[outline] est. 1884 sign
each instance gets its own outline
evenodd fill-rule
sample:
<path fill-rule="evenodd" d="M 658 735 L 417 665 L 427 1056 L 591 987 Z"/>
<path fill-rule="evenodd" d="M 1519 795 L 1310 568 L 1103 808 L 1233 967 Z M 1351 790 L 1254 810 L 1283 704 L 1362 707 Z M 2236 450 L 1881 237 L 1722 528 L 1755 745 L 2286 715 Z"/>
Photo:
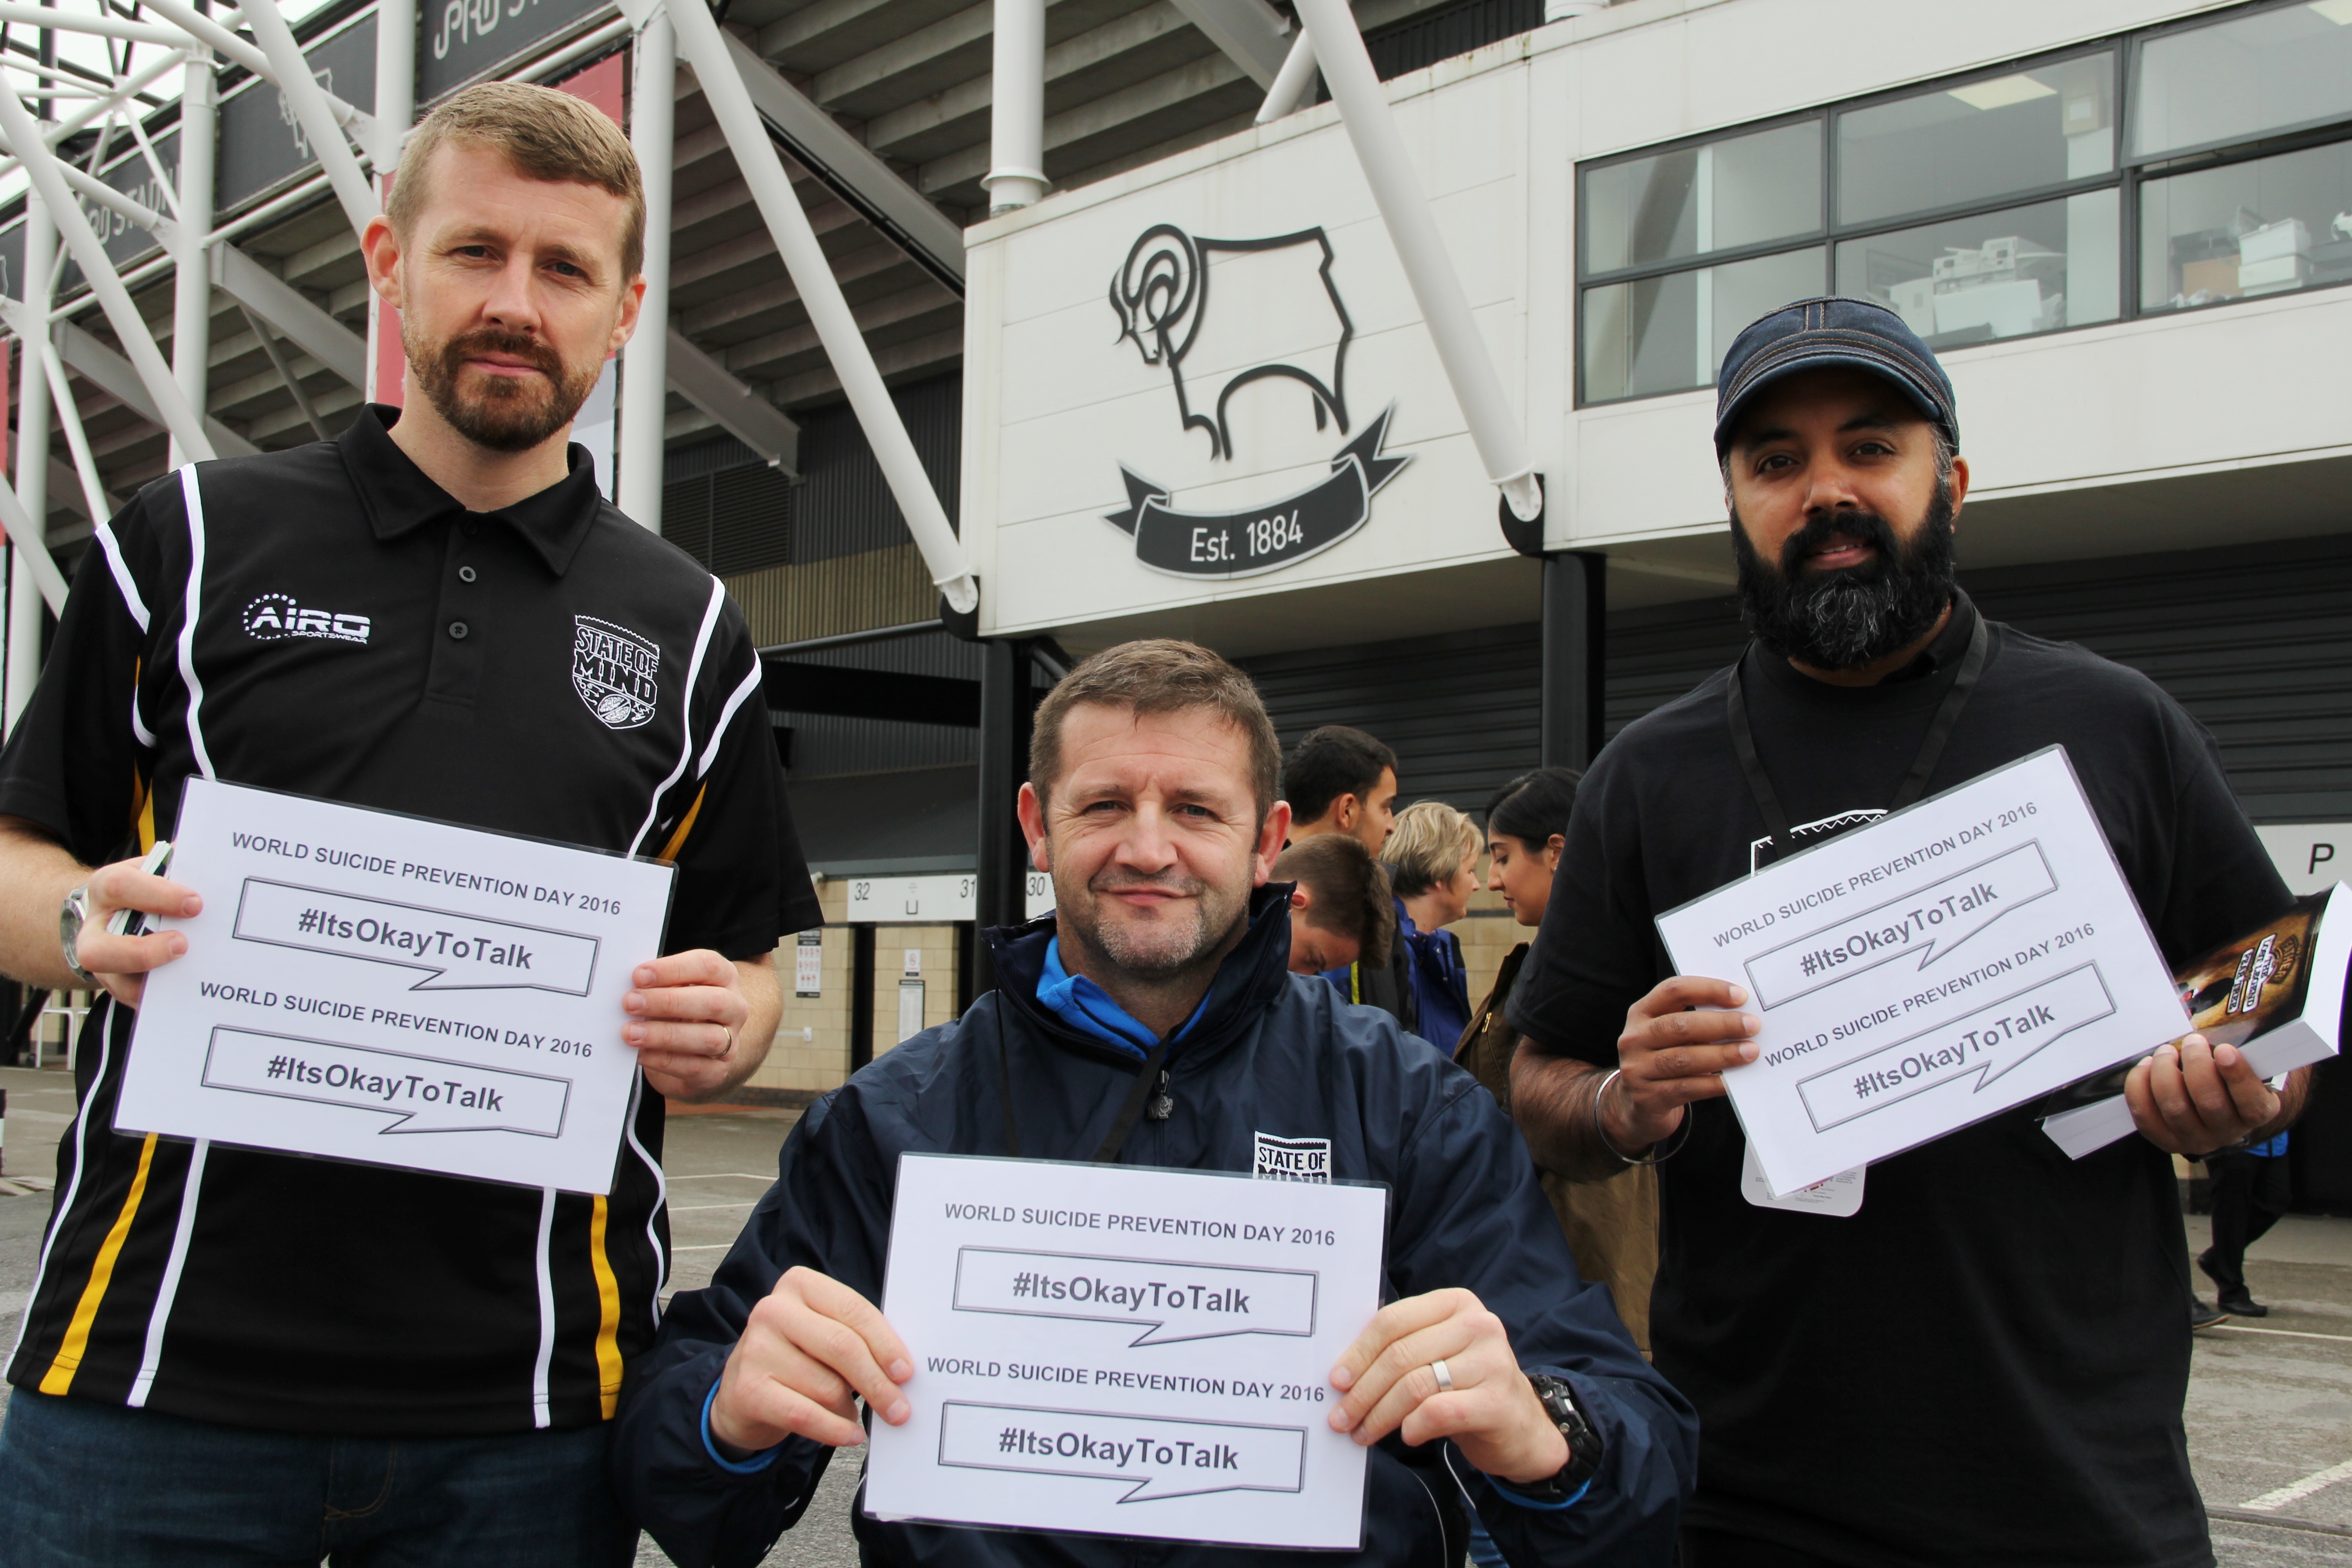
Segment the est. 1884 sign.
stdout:
<path fill-rule="evenodd" d="M 1345 396 L 1345 358 L 1354 329 L 1330 275 L 1332 247 L 1321 227 L 1252 241 L 1196 238 L 1163 223 L 1139 236 L 1112 282 L 1109 296 L 1125 340 L 1132 338 L 1146 364 L 1168 370 L 1182 426 L 1205 432 L 1213 458 L 1230 458 L 1234 449 L 1227 408 L 1234 391 L 1255 381 L 1276 377 L 1302 383 L 1310 395 L 1317 428 L 1334 423 L 1344 437 L 1351 426 Z M 1134 537 L 1138 561 L 1151 569 L 1188 576 L 1231 578 L 1273 571 L 1325 551 L 1354 533 L 1370 518 L 1371 498 L 1412 458 L 1381 455 L 1393 404 L 1335 452 L 1328 476 L 1305 489 L 1244 511 L 1206 512 L 1177 510 L 1171 489 L 1120 465 L 1129 503 L 1106 519 Z M 1189 384 L 1184 362 L 1200 342 L 1210 307 L 1208 254 L 1221 251 L 1255 254 L 1277 264 L 1272 275 L 1286 281 L 1285 298 L 1320 321 L 1327 308 L 1330 327 L 1313 353 L 1276 363 L 1258 363 Z"/>

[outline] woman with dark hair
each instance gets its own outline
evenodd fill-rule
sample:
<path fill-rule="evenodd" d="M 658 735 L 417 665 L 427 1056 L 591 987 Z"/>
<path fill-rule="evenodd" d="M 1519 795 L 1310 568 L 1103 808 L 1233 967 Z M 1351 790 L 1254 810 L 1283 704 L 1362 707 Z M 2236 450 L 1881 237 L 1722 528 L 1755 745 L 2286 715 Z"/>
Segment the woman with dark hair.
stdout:
<path fill-rule="evenodd" d="M 1547 1171 L 1541 1178 L 1584 1278 L 1606 1283 L 1636 1344 L 1647 1352 L 1649 1297 L 1656 1268 L 1658 1192 L 1655 1172 L 1636 1164 L 1598 1183 L 1574 1183 Z M 1562 852 L 1580 774 L 1574 770 L 1547 767 L 1517 777 L 1497 791 L 1486 809 L 1486 834 L 1491 858 L 1488 888 L 1500 892 L 1517 923 L 1531 930 L 1541 924 Z M 1524 942 L 1504 958 L 1492 992 L 1475 1011 L 1456 1051 L 1456 1059 L 1492 1091 L 1507 1112 L 1511 1107 L 1509 1077 L 1517 1037 L 1505 1018 L 1505 1006 L 1533 945 Z"/>

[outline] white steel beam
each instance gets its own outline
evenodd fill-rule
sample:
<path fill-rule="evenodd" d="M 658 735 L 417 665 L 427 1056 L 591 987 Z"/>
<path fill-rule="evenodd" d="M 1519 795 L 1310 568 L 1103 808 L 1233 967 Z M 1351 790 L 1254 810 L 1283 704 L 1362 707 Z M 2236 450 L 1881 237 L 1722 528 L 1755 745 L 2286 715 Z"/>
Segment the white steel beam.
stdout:
<path fill-rule="evenodd" d="M 1047 181 L 1043 167 L 1045 135 L 1045 0 L 996 0 L 991 76 L 991 167 L 980 183 L 989 193 L 991 216 L 1024 207 L 1042 200 Z"/>
<path fill-rule="evenodd" d="M 403 144 L 414 122 L 415 62 L 416 28 L 416 0 L 378 0 L 375 27 L 374 136 L 369 151 L 379 184 L 396 169 Z"/>
<path fill-rule="evenodd" d="M 381 204 L 343 133 L 344 120 L 339 120 L 326 94 L 314 79 L 292 33 L 272 0 L 236 0 L 268 60 L 269 72 L 298 121 L 355 234 L 363 231 L 368 222 L 381 213 Z M 157 0 L 158 14 L 170 15 L 180 9 L 173 0 Z M 372 125 L 360 127 L 362 134 L 372 130 Z"/>
<path fill-rule="evenodd" d="M 1298 9 L 1328 86 L 1489 479 L 1500 489 L 1512 514 L 1529 522 L 1543 513 L 1543 489 L 1529 456 L 1523 426 L 1509 404 L 1461 283 L 1347 0 L 1297 0 Z"/>
<path fill-rule="evenodd" d="M 0 5 L 0 22 L 16 26 L 99 36 L 174 47 L 184 47 L 187 40 L 182 33 L 173 28 L 129 20 L 113 15 L 18 4 Z"/>
<path fill-rule="evenodd" d="M 671 374 L 670 277 L 677 83 L 676 37 L 666 10 L 655 12 L 637 37 L 633 52 L 634 81 L 631 96 L 629 134 L 642 174 L 646 215 L 642 272 L 646 284 L 637 329 L 622 352 L 616 505 L 623 513 L 656 534 L 661 533 L 667 404 Z"/>
<path fill-rule="evenodd" d="M 40 570 L 25 541 L 45 546 L 41 530 L 47 521 L 51 416 L 47 380 L 40 365 L 37 343 L 17 321 L 10 323 L 19 338 L 18 426 L 15 457 L 26 520 L 23 535 L 8 531 L 19 546 L 10 552 L 4 690 L 0 695 L 0 721 L 10 735 L 37 683 L 40 666 L 43 595 L 40 590 Z M 56 234 L 45 205 L 35 192 L 26 196 L 24 237 L 23 316 L 31 320 L 45 320 L 52 291 Z"/>
<path fill-rule="evenodd" d="M 14 561 L 52 614 L 62 615 L 67 594 L 67 584 L 50 554 L 39 530 L 36 528 L 12 487 L 0 479 L 0 526 L 5 528 L 13 549 Z M 15 719 L 23 707 L 16 700 L 15 659 L 11 658 L 8 728 L 13 732 Z M 16 605 L 11 601 L 11 629 L 14 633 L 18 612 Z M 29 699 L 31 679 L 37 679 L 37 668 L 26 683 L 25 696 Z M 37 640 L 39 628 L 37 617 L 31 628 Z"/>
<path fill-rule="evenodd" d="M 321 441 L 331 440 L 332 437 L 289 359 L 267 326 L 249 307 L 240 302 L 237 308 L 250 331 L 262 348 L 277 374 L 317 438 Z"/>
<path fill-rule="evenodd" d="M 42 140 L 37 126 L 16 92 L 0 83 L 0 131 L 16 153 L 35 189 L 58 218 L 58 228 L 124 348 L 163 424 L 182 447 L 193 457 L 207 458 L 215 455 L 197 410 L 181 393 L 146 324 L 85 215 L 72 203 L 57 159 Z"/>
<path fill-rule="evenodd" d="M 201 44 L 285 90 L 275 64 L 278 57 L 268 49 L 263 31 L 257 27 L 255 36 L 266 45 L 261 48 L 178 0 L 141 0 L 145 8 L 173 23 Z M 362 146 L 373 146 L 374 118 L 338 96 L 316 89 L 335 123 L 347 129 Z M 316 84 L 307 68 L 299 74 Z M 187 39 L 174 40 L 184 47 Z"/>
<path fill-rule="evenodd" d="M 797 476 L 798 425 L 673 327 L 667 331 L 668 385 L 768 462 L 790 476 Z"/>
<path fill-rule="evenodd" d="M 180 391 L 194 409 L 205 409 L 208 400 L 212 293 L 207 238 L 212 228 L 216 141 L 215 79 L 211 58 L 201 49 L 192 51 L 184 75 L 177 169 L 178 243 L 170 245 L 174 270 L 173 289 L 173 372 Z M 176 439 L 171 443 L 168 461 L 175 468 L 194 458 Z"/>
<path fill-rule="evenodd" d="M 941 506 L 787 175 L 737 62 L 738 53 L 702 5 L 686 4 L 669 7 L 682 57 L 691 63 L 788 271 L 792 276 L 870 447 L 931 575 L 952 610 L 968 615 L 978 606 L 978 590 L 964 552 Z M 629 0 L 633 21 L 644 19 L 652 0 Z M 761 61 L 758 75 L 783 85 Z"/>
<path fill-rule="evenodd" d="M 777 72 L 776 68 L 734 36 L 719 32 L 714 23 L 712 29 L 734 68 L 733 76 L 756 115 L 769 125 L 811 174 L 908 252 L 911 258 L 961 293 L 965 268 L 962 230 L 878 156 Z M 690 24 L 677 29 L 681 53 L 693 59 L 689 39 L 697 31 Z M 709 74 L 698 63 L 696 74 L 710 95 Z M 743 147 L 734 147 L 740 163 L 748 156 Z M 633 8 L 642 9 L 649 0 L 629 0 Z"/>
<path fill-rule="evenodd" d="M 214 247 L 210 259 L 211 282 L 354 388 L 365 388 L 366 344 L 363 339 L 247 253 L 223 240 Z"/>
<path fill-rule="evenodd" d="M 1171 0 L 1173 5 L 1262 89 L 1272 89 L 1292 47 L 1292 25 L 1264 0 Z"/>
<path fill-rule="evenodd" d="M 170 429 L 138 368 L 87 331 L 68 321 L 59 320 L 54 324 L 56 349 L 63 363 L 127 405 L 151 423 Z M 205 416 L 203 431 L 209 446 L 204 456 L 256 456 L 260 449 L 214 416 Z M 163 383 L 175 398 L 179 394 L 166 373 Z"/>
<path fill-rule="evenodd" d="M 84 509 L 96 519 L 111 515 L 105 510 L 105 492 L 99 468 L 64 371 L 53 350 L 45 345 L 27 345 L 40 350 L 44 371 L 72 460 L 72 468 L 84 496 Z"/>
<path fill-rule="evenodd" d="M 1317 69 L 1312 46 L 1303 27 L 1295 37 L 1287 55 L 1255 117 L 1255 123 L 1263 125 L 1293 113 L 1312 86 Z"/>

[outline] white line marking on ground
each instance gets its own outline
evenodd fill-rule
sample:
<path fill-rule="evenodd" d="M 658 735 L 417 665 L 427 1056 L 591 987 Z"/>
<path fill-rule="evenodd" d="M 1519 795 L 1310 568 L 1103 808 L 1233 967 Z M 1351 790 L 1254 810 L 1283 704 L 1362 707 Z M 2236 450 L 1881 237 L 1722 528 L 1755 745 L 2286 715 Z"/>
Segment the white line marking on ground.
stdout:
<path fill-rule="evenodd" d="M 667 1173 L 667 1180 L 673 1184 L 684 1181 L 737 1179 L 772 1183 L 774 1179 L 771 1174 L 734 1173 L 712 1173 L 685 1174 Z"/>
<path fill-rule="evenodd" d="M 715 1210 L 732 1210 L 753 1206 L 758 1200 L 745 1200 L 740 1202 L 711 1204 L 693 1205 L 670 1205 L 668 1212 L 673 1214 Z"/>
<path fill-rule="evenodd" d="M 2344 1335 L 2271 1329 L 2227 1323 L 2210 1326 L 2207 1331 L 2248 1332 L 2284 1337 L 2294 1337 L 2340 1342 L 2352 1342 L 2352 1335 Z"/>
<path fill-rule="evenodd" d="M 2347 1460 L 2311 1474 L 2294 1483 L 2266 1493 L 2242 1505 L 2246 1510 L 2256 1511 L 2272 1511 L 2299 1500 L 2338 1482 L 2352 1479 L 2352 1460 Z"/>

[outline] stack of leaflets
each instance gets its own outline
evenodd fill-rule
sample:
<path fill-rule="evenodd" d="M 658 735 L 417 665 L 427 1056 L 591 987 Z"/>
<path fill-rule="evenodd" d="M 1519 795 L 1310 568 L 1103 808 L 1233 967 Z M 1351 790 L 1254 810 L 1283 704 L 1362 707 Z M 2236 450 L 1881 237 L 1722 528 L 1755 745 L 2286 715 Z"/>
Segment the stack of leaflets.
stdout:
<path fill-rule="evenodd" d="M 2352 966 L 2352 889 L 2340 883 L 2331 889 L 2299 899 L 2280 917 L 2175 973 L 2191 1028 L 2215 1046 L 2236 1046 L 2260 1074 L 2272 1079 L 2338 1053 L 2348 971 Z M 2135 1131 L 2120 1089 L 2130 1063 L 2053 1097 L 2067 1106 L 2044 1119 L 2044 1130 L 2071 1157 L 2079 1158 Z"/>

